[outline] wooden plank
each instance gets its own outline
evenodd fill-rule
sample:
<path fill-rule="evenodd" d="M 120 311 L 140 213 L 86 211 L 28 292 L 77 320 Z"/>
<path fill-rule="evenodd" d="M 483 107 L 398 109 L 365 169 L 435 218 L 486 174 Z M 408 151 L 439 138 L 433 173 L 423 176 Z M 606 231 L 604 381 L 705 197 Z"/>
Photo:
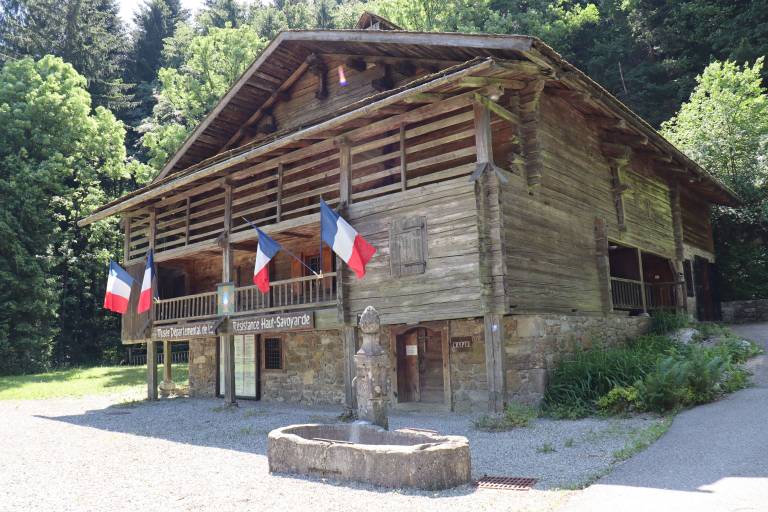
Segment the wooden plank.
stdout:
<path fill-rule="evenodd" d="M 504 373 L 504 337 L 503 316 L 495 314 L 484 315 L 484 338 L 486 361 L 486 367 L 489 395 L 489 411 L 497 413 L 502 412 L 504 407 L 505 392 Z"/>
<path fill-rule="evenodd" d="M 609 249 L 609 241 L 606 221 L 603 218 L 595 217 L 595 240 L 598 275 L 600 286 L 600 296 L 603 312 L 607 314 L 613 311 L 610 276 Z"/>
<path fill-rule="evenodd" d="M 153 340 L 148 340 L 146 344 L 147 360 L 147 396 L 148 400 L 153 401 L 158 399 L 158 383 L 157 360 L 157 342 Z"/>
<path fill-rule="evenodd" d="M 341 138 L 336 140 L 339 148 L 339 166 L 340 170 L 339 181 L 339 187 L 340 201 L 343 208 L 349 206 L 352 200 L 352 158 L 349 140 L 345 138 Z"/>
<path fill-rule="evenodd" d="M 406 142 L 406 127 L 405 123 L 400 124 L 399 137 L 399 151 L 400 173 L 401 190 L 404 191 L 407 189 L 407 165 Z"/>
<path fill-rule="evenodd" d="M 276 221 L 279 222 L 282 220 L 282 205 L 283 189 L 284 169 L 284 165 L 282 162 L 278 164 L 277 193 L 276 216 Z"/>

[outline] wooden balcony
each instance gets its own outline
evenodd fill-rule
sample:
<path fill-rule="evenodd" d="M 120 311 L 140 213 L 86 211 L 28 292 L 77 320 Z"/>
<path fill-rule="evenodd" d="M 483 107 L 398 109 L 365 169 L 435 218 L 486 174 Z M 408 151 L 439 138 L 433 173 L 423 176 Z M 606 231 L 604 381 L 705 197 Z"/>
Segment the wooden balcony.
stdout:
<path fill-rule="evenodd" d="M 235 316 L 257 313 L 263 313 L 325 307 L 337 304 L 337 273 L 324 273 L 321 278 L 311 276 L 270 282 L 270 291 L 264 294 L 254 285 L 235 288 Z M 199 294 L 156 300 L 154 306 L 154 324 L 159 325 L 173 323 L 180 321 L 211 319 L 217 317 L 217 292 L 207 292 Z"/>
<path fill-rule="evenodd" d="M 678 294 L 683 293 L 683 282 L 645 283 L 640 281 L 615 277 L 611 277 L 611 288 L 613 307 L 618 310 L 676 310 L 678 302 Z"/>

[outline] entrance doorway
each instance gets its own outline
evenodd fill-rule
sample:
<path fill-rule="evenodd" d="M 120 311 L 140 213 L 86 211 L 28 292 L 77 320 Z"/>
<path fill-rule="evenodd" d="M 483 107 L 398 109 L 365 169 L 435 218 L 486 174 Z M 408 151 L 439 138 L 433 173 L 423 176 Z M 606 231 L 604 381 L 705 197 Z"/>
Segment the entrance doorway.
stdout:
<path fill-rule="evenodd" d="M 705 258 L 698 256 L 694 257 L 694 274 L 693 279 L 695 287 L 696 301 L 696 310 L 697 319 L 701 321 L 714 321 L 720 319 L 719 298 L 717 292 L 716 270 L 715 265 L 711 263 Z"/>
<path fill-rule="evenodd" d="M 398 402 L 445 403 L 444 357 L 444 343 L 442 330 L 436 330 L 425 327 L 414 327 L 396 336 L 397 384 Z"/>
<path fill-rule="evenodd" d="M 236 398 L 260 400 L 260 386 L 259 363 L 260 359 L 259 350 L 258 336 L 252 335 L 234 335 L 235 393 Z M 218 348 L 217 352 L 218 366 L 218 391 L 220 397 L 225 395 L 223 350 L 221 338 L 218 338 Z"/>

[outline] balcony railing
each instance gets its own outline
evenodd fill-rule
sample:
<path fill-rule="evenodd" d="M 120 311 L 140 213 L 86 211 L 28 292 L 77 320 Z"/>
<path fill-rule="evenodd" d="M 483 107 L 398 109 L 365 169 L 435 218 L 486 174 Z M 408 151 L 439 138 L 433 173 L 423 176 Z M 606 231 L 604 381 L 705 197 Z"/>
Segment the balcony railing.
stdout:
<path fill-rule="evenodd" d="M 611 290 L 614 309 L 625 310 L 646 310 L 675 309 L 677 305 L 677 298 L 682 288 L 683 283 L 677 282 L 653 283 L 645 283 L 635 280 L 611 277 Z M 645 307 L 643 303 L 643 289 L 645 293 Z"/>
<path fill-rule="evenodd" d="M 269 293 L 263 294 L 255 285 L 235 288 L 235 315 L 244 315 L 257 312 L 271 312 L 288 310 L 313 308 L 335 303 L 337 298 L 337 277 L 335 272 L 323 274 L 321 278 L 311 276 L 271 282 Z M 217 292 L 204 293 L 154 301 L 155 324 L 173 323 L 179 320 L 201 320 L 217 317 Z"/>

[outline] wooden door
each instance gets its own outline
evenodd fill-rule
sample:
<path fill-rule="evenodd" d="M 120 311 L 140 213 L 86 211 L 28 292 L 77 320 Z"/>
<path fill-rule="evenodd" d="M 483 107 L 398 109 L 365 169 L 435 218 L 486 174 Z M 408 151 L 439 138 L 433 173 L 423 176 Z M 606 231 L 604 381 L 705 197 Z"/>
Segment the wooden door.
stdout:
<path fill-rule="evenodd" d="M 396 337 L 397 349 L 397 366 L 398 402 L 444 403 L 443 348 L 442 332 L 424 328 L 415 328 Z"/>
<path fill-rule="evenodd" d="M 397 371 L 398 393 L 398 402 L 412 402 L 420 400 L 419 391 L 419 376 L 420 378 L 418 355 L 418 343 L 417 330 L 414 329 L 397 337 Z"/>
<path fill-rule="evenodd" d="M 440 331 L 433 331 L 429 329 L 422 328 L 417 329 L 418 337 L 419 367 L 420 401 L 427 403 L 444 403 L 443 357 L 443 341 Z"/>

